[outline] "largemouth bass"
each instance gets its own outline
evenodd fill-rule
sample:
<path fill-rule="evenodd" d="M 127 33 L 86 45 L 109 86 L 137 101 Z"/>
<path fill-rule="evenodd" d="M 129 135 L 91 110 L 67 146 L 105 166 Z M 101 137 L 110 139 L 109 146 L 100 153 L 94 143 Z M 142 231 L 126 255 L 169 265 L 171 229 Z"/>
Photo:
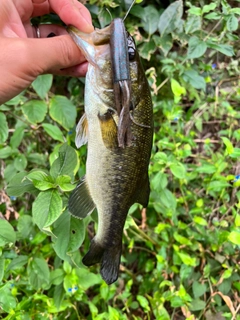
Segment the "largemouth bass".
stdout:
<path fill-rule="evenodd" d="M 88 146 L 86 168 L 86 175 L 71 194 L 69 201 L 69 210 L 74 217 L 83 218 L 89 215 L 96 207 L 98 214 L 98 230 L 91 242 L 89 250 L 83 259 L 83 265 L 90 266 L 101 262 L 101 275 L 107 284 L 115 282 L 118 277 L 122 246 L 123 229 L 129 208 L 135 203 L 140 203 L 145 208 L 148 204 L 150 188 L 149 187 L 148 168 L 152 145 L 153 127 L 152 102 L 148 83 L 133 39 L 126 31 L 122 19 L 115 19 L 107 28 L 96 30 L 90 34 L 85 34 L 70 26 L 68 31 L 89 62 L 85 85 L 85 113 L 78 123 L 76 137 L 76 144 L 78 148 L 87 142 Z M 126 66 L 116 59 L 121 57 L 121 50 L 127 54 L 128 72 L 127 79 L 118 78 L 117 72 L 125 70 Z M 120 32 L 120 42 L 117 37 L 118 24 L 122 28 Z M 120 48 L 122 39 L 127 39 L 124 48 Z"/>

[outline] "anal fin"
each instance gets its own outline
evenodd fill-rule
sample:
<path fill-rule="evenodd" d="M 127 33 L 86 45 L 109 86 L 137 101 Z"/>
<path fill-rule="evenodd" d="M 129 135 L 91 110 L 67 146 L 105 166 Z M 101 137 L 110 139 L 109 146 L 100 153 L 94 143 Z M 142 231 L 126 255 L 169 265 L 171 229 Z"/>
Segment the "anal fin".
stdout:
<path fill-rule="evenodd" d="M 91 197 L 89 192 L 88 187 L 86 180 L 83 179 L 77 186 L 73 191 L 70 196 L 68 204 L 68 208 L 70 212 L 74 217 L 79 218 L 84 218 L 92 213 L 92 212 L 95 208 L 95 205 Z"/>

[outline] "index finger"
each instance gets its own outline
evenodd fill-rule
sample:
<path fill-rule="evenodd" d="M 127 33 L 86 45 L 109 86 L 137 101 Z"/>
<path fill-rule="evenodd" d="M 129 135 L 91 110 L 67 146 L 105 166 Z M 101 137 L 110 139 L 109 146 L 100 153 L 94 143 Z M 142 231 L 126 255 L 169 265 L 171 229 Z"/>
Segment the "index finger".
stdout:
<path fill-rule="evenodd" d="M 50 1 L 50 5 L 54 12 L 57 13 L 64 23 L 68 24 L 66 25 L 72 24 L 77 27 L 81 31 L 89 33 L 93 31 L 94 30 L 90 13 L 86 7 L 82 4 L 79 2 L 75 0 L 70 1 L 68 0 L 48 0 Z"/>
<path fill-rule="evenodd" d="M 33 5 L 33 9 L 32 16 L 36 16 L 50 13 L 51 12 L 55 12 L 61 19 L 65 24 L 69 25 L 73 25 L 81 31 L 88 33 L 92 32 L 94 30 L 90 13 L 86 7 L 81 3 L 76 0 L 32 0 Z"/>

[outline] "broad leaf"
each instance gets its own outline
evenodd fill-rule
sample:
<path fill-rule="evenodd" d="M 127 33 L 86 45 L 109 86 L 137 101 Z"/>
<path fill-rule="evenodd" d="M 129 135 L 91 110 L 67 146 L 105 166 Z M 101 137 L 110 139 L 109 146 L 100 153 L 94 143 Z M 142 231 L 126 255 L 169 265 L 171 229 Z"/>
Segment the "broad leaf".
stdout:
<path fill-rule="evenodd" d="M 35 124 L 43 121 L 46 115 L 47 111 L 47 106 L 45 102 L 40 100 L 31 100 L 27 102 L 22 106 L 22 111 L 29 122 Z"/>
<path fill-rule="evenodd" d="M 50 101 L 50 106 L 49 104 L 50 110 L 50 116 L 67 130 L 71 129 L 75 124 L 77 114 L 76 109 L 76 108 L 73 104 L 68 98 L 64 96 L 56 95 Z"/>
<path fill-rule="evenodd" d="M 230 57 L 234 55 L 234 51 L 232 46 L 227 44 L 218 44 L 211 41 L 207 41 L 207 45 L 208 47 L 220 52 L 224 54 L 225 55 Z"/>
<path fill-rule="evenodd" d="M 183 164 L 179 163 L 173 163 L 171 164 L 170 165 L 170 169 L 173 175 L 176 177 L 180 179 L 184 179 L 186 176 L 186 170 Z"/>
<path fill-rule="evenodd" d="M 152 34 L 157 30 L 158 26 L 159 18 L 159 14 L 155 7 L 150 5 L 144 8 L 144 16 L 142 17 L 143 25 L 144 30 L 149 34 Z"/>
<path fill-rule="evenodd" d="M 41 99 L 45 99 L 47 94 L 50 89 L 52 85 L 53 78 L 52 74 L 46 74 L 44 75 L 40 75 L 33 81 L 32 85 L 34 89 L 38 95 Z"/>
<path fill-rule="evenodd" d="M 54 224 L 53 233 L 57 236 L 53 240 L 54 242 L 53 247 L 59 257 L 64 260 L 69 259 L 69 254 L 77 250 L 81 245 L 85 237 L 85 226 L 84 221 L 72 217 L 68 211 L 66 210 L 59 218 Z"/>
<path fill-rule="evenodd" d="M 50 274 L 48 265 L 46 261 L 42 258 L 40 258 L 34 257 L 29 264 L 27 269 L 30 285 L 36 290 L 43 288 L 49 283 L 50 279 Z"/>
<path fill-rule="evenodd" d="M 196 89 L 201 89 L 205 90 L 206 88 L 206 83 L 204 78 L 198 74 L 198 72 L 192 69 L 185 71 L 182 76 L 184 80 L 185 81 L 189 83 L 191 85 Z"/>
<path fill-rule="evenodd" d="M 200 16 L 192 15 L 190 14 L 187 19 L 185 23 L 185 30 L 187 34 L 190 33 L 190 34 L 195 32 L 195 31 L 203 29 L 202 28 L 202 21 Z"/>
<path fill-rule="evenodd" d="M 55 221 L 58 219 L 62 212 L 62 200 L 57 190 L 49 190 L 44 192 L 40 192 L 40 193 L 34 202 L 32 208 L 33 222 L 37 224 L 37 225 L 41 230 L 48 227 L 49 226 Z"/>
<path fill-rule="evenodd" d="M 232 32 L 232 31 L 236 31 L 238 28 L 238 20 L 236 16 L 234 15 L 232 15 L 228 18 L 227 23 L 227 29 Z"/>
<path fill-rule="evenodd" d="M 207 47 L 207 44 L 199 38 L 195 36 L 194 36 L 189 39 L 189 41 L 187 54 L 187 58 L 191 59 L 195 58 L 199 58 L 199 57 L 203 56 L 206 51 Z"/>
<path fill-rule="evenodd" d="M 78 157 L 76 151 L 66 143 L 60 147 L 59 152 L 59 156 L 53 163 L 51 168 L 50 173 L 53 178 L 57 178 L 57 176 L 62 175 L 74 176 L 76 173 L 78 169 L 79 162 L 78 161 Z"/>
<path fill-rule="evenodd" d="M 183 5 L 181 0 L 177 1 L 176 1 L 169 5 L 165 11 L 164 11 L 160 17 L 159 23 L 158 25 L 158 29 L 161 34 L 161 35 L 168 34 L 172 32 L 177 28 L 178 28 L 178 24 L 181 19 L 183 12 Z"/>
<path fill-rule="evenodd" d="M 0 144 L 2 144 L 7 140 L 8 136 L 8 125 L 5 114 L 1 112 L 0 113 L 0 129 L 1 127 L 0 132 Z"/>
<path fill-rule="evenodd" d="M 0 246 L 3 246 L 8 243 L 15 243 L 16 239 L 16 234 L 13 228 L 10 223 L 6 220 L 2 219 L 0 219 Z"/>
<path fill-rule="evenodd" d="M 21 126 L 17 128 L 16 129 L 13 134 L 11 138 L 10 139 L 10 146 L 13 148 L 18 148 L 21 143 L 24 136 L 24 126 Z"/>
<path fill-rule="evenodd" d="M 25 156 L 23 154 L 19 154 L 14 160 L 14 166 L 17 171 L 22 171 L 26 168 L 27 164 L 27 160 Z"/>
<path fill-rule="evenodd" d="M 55 125 L 50 124 L 46 123 L 43 123 L 42 126 L 49 136 L 50 136 L 54 139 L 61 142 L 64 142 L 64 139 L 63 134 L 59 128 Z"/>
<path fill-rule="evenodd" d="M 9 196 L 15 196 L 17 197 L 25 193 L 26 192 L 31 192 L 31 193 L 36 191 L 35 187 L 34 187 L 32 182 L 27 179 L 26 180 L 27 173 L 25 172 L 21 172 L 17 174 L 11 179 L 11 180 L 7 188 L 7 192 Z"/>
<path fill-rule="evenodd" d="M 240 232 L 234 231 L 230 232 L 230 233 L 228 237 L 228 240 L 232 242 L 232 243 L 237 245 L 240 246 Z"/>

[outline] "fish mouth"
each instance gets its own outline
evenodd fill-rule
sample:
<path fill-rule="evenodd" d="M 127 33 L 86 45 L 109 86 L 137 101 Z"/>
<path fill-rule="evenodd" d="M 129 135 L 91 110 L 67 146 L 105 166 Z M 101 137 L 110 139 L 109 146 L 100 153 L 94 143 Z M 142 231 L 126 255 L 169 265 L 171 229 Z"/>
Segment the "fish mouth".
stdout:
<path fill-rule="evenodd" d="M 98 68 L 98 64 L 96 58 L 96 54 L 97 48 L 110 42 L 110 26 L 106 27 L 103 29 L 96 29 L 91 33 L 85 33 L 80 31 L 76 28 L 73 26 L 68 26 L 66 29 L 72 38 L 84 55 L 87 61 L 92 65 Z"/>

